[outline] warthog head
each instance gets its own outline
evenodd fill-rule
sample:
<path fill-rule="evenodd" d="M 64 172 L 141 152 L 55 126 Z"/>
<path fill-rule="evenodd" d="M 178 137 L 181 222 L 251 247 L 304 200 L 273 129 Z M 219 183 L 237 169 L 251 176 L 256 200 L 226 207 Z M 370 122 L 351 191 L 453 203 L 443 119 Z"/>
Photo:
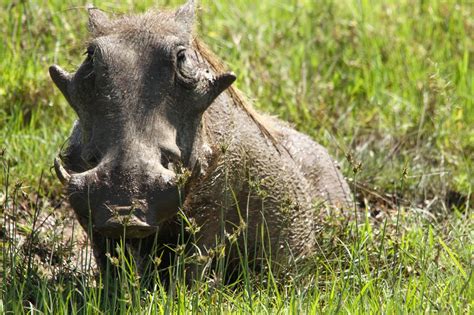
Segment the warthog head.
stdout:
<path fill-rule="evenodd" d="M 175 12 L 150 12 L 140 15 L 109 19 L 105 13 L 94 8 L 89 8 L 89 25 L 91 36 L 84 61 L 73 75 L 54 65 L 49 70 L 52 79 L 79 117 L 69 142 L 69 147 L 60 159 L 55 159 L 55 168 L 58 178 L 67 186 L 70 202 L 82 222 L 91 222 L 96 231 L 106 236 L 115 237 L 124 236 L 134 238 L 146 237 L 154 232 L 160 224 L 178 213 L 180 202 L 176 171 L 176 165 L 191 169 L 198 158 L 202 114 L 220 93 L 229 87 L 236 78 L 233 73 L 215 74 L 193 45 L 194 1 L 189 2 Z"/>

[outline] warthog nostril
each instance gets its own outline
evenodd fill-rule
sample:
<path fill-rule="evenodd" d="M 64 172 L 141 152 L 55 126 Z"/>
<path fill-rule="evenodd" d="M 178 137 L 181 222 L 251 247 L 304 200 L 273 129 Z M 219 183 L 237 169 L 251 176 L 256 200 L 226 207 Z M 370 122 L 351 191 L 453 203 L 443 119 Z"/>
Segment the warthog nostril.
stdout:
<path fill-rule="evenodd" d="M 139 202 L 132 202 L 131 205 L 121 206 L 123 205 L 116 205 L 108 206 L 108 207 L 111 212 L 112 216 L 125 218 L 128 217 L 136 217 L 142 219 L 142 218 L 146 211 L 145 209 L 146 209 L 145 205 Z"/>
<path fill-rule="evenodd" d="M 122 216 L 132 215 L 135 211 L 141 211 L 138 208 L 130 206 L 110 206 L 109 208 L 112 210 L 113 214 L 117 215 Z"/>

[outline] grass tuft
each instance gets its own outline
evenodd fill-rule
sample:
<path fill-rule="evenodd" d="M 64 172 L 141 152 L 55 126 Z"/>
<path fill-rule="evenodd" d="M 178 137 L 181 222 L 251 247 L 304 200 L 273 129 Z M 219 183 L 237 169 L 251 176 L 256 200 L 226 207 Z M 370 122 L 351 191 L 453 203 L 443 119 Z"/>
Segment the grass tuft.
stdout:
<path fill-rule="evenodd" d="M 473 174 L 474 138 L 474 7 L 470 1 L 377 1 L 371 0 L 315 1 L 201 1 L 197 31 L 238 76 L 237 86 L 253 99 L 256 107 L 290 122 L 325 146 L 340 162 L 357 200 L 357 220 L 349 222 L 335 218 L 320 232 L 318 252 L 287 273 L 283 283 L 269 269 L 259 274 L 244 273 L 234 283 L 224 284 L 218 272 L 226 269 L 225 257 L 217 273 L 192 286 L 184 285 L 184 252 L 171 267 L 169 280 L 155 276 L 148 283 L 138 275 L 139 261 L 134 261 L 125 244 L 120 244 L 109 258 L 110 274 L 98 277 L 88 240 L 75 219 L 51 171 L 52 161 L 65 141 L 75 116 L 47 75 L 48 65 L 59 64 L 72 72 L 81 61 L 87 35 L 85 1 L 0 1 L 0 159 L 1 163 L 0 182 L 0 313 L 169 313 L 173 312 L 286 313 L 472 313 L 474 296 L 473 263 L 474 259 Z M 99 6 L 106 11 L 117 14 L 143 11 L 157 4 L 150 0 L 137 3 L 127 0 L 122 2 L 104 1 Z M 160 1 L 160 6 L 177 7 L 181 0 Z M 240 264 L 247 270 L 247 253 L 242 251 Z M 192 222 L 184 222 L 183 228 L 196 229 Z M 160 268 L 160 257 L 155 257 L 155 271 Z"/>

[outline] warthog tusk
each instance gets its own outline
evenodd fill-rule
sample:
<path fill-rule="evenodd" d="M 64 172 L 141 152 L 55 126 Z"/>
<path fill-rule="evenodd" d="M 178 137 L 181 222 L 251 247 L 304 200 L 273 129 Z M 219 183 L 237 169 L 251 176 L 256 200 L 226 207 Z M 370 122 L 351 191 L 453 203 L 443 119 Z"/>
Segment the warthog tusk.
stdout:
<path fill-rule="evenodd" d="M 58 178 L 61 182 L 64 185 L 70 182 L 71 176 L 66 170 L 63 166 L 62 163 L 58 157 L 57 156 L 54 160 L 54 167 L 56 174 Z"/>

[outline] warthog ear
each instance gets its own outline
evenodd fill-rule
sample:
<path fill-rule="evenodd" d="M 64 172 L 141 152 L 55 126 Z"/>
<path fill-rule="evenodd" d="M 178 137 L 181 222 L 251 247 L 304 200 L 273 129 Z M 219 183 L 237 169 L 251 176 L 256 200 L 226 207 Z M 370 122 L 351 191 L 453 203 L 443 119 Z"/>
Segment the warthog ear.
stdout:
<path fill-rule="evenodd" d="M 95 35 L 99 35 L 103 33 L 103 31 L 110 23 L 109 17 L 108 17 L 106 13 L 105 13 L 99 9 L 92 6 L 91 6 L 87 8 L 89 16 L 88 27 L 89 27 L 89 31 Z"/>
<path fill-rule="evenodd" d="M 175 20 L 183 24 L 186 28 L 188 32 L 192 32 L 194 24 L 195 18 L 195 7 L 196 5 L 194 0 L 188 0 L 187 3 L 180 7 L 175 13 Z"/>

